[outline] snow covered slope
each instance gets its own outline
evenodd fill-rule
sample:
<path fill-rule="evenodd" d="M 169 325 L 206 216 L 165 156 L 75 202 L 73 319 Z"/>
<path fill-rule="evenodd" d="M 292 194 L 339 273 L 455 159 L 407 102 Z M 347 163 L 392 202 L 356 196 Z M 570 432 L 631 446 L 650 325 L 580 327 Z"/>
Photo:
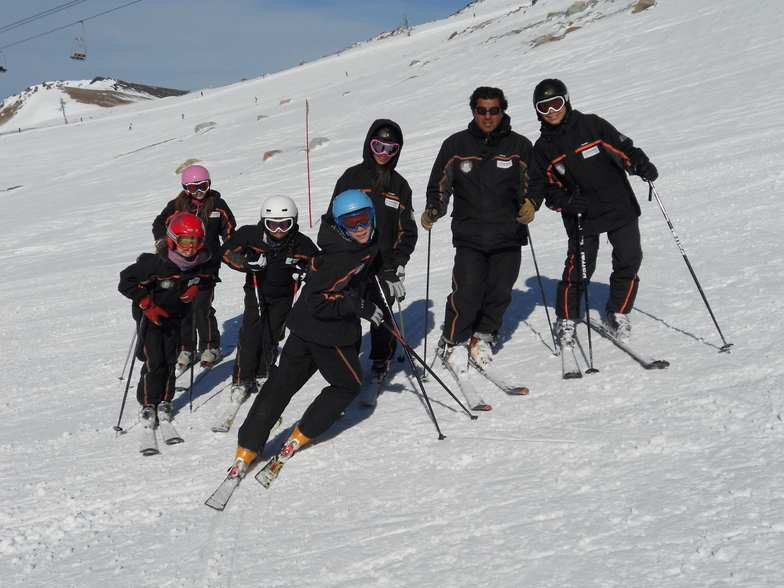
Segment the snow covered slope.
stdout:
<path fill-rule="evenodd" d="M 780 1 L 659 0 L 654 7 L 633 15 L 633 0 L 594 0 L 567 16 L 572 0 L 484 0 L 447 19 L 416 27 L 411 34 L 386 36 L 280 74 L 174 98 L 93 111 L 81 123 L 61 124 L 49 114 L 37 113 L 52 125 L 2 136 L 0 339 L 0 579 L 7 586 L 420 586 L 572 586 L 780 586 L 784 544 L 784 423 L 782 419 L 782 298 L 781 205 L 784 106 Z M 128 301 L 116 292 L 119 271 L 152 246 L 151 220 L 178 191 L 177 167 L 190 158 L 202 161 L 242 225 L 256 222 L 262 200 L 272 194 L 288 194 L 297 200 L 309 235 L 305 157 L 305 100 L 310 104 L 310 136 L 329 139 L 310 153 L 314 217 L 323 213 L 339 173 L 361 159 L 361 141 L 374 118 L 393 118 L 407 135 L 398 170 L 409 180 L 421 211 L 427 177 L 442 140 L 469 122 L 468 97 L 477 85 L 497 85 L 507 92 L 514 129 L 535 140 L 539 130 L 529 98 L 537 81 L 554 75 L 568 83 L 574 107 L 608 119 L 646 151 L 661 172 L 657 188 L 733 351 L 727 355 L 660 211 L 637 179 L 645 257 L 634 323 L 634 341 L 673 363 L 668 371 L 646 372 L 605 340 L 594 338 L 594 362 L 601 372 L 576 381 L 562 381 L 528 249 L 495 363 L 505 376 L 532 389 L 528 397 L 507 397 L 477 377 L 476 384 L 495 409 L 471 422 L 433 382 L 427 388 L 446 440 L 439 441 L 409 370 L 400 363 L 374 412 L 353 410 L 322 439 L 296 456 L 268 492 L 248 476 L 222 514 L 202 505 L 231 464 L 237 437 L 210 433 L 209 426 L 226 404 L 231 362 L 222 363 L 198 385 L 190 413 L 187 396 L 177 398 L 175 423 L 186 442 L 147 459 L 138 454 L 136 409 L 132 390 L 119 437 L 113 434 L 125 385 L 118 380 L 133 332 Z M 407 269 L 406 336 L 422 355 L 427 320 L 429 359 L 440 328 L 452 259 L 448 222 L 433 228 L 429 310 L 425 300 L 426 234 Z M 542 209 L 531 227 L 548 299 L 551 303 L 567 245 L 558 214 Z M 225 267 L 215 301 L 225 346 L 234 343 L 242 311 L 242 276 Z M 267 453 L 272 453 L 323 383 L 317 377 L 293 400 Z M 611 259 L 604 243 L 591 294 L 595 308 L 603 307 Z"/>

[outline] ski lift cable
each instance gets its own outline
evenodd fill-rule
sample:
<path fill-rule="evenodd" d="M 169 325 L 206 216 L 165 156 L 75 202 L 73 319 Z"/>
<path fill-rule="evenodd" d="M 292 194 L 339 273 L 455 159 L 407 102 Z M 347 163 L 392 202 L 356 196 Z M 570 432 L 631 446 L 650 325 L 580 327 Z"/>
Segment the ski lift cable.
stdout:
<path fill-rule="evenodd" d="M 0 47 L 0 50 L 20 44 L 58 31 L 84 22 L 104 15 L 134 4 L 141 2 L 143 0 L 136 0 L 106 11 L 80 20 L 34 36 Z"/>
<path fill-rule="evenodd" d="M 35 15 L 26 18 L 6 26 L 0 27 L 0 33 L 2 33 L 47 16 L 81 3 L 85 2 L 87 0 L 72 0 L 72 1 Z"/>

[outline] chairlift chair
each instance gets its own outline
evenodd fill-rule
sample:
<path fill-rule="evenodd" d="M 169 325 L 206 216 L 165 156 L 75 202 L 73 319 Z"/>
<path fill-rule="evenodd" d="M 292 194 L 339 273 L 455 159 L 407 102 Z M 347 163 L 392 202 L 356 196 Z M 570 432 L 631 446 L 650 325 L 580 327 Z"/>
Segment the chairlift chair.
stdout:
<path fill-rule="evenodd" d="M 86 59 L 87 47 L 84 41 L 84 24 L 82 21 L 78 21 L 81 23 L 83 32 L 82 36 L 78 37 L 73 41 L 71 49 L 71 53 L 70 58 L 74 60 L 84 61 Z"/>
<path fill-rule="evenodd" d="M 0 73 L 8 72 L 7 71 L 7 65 L 5 57 L 2 51 L 0 51 Z"/>

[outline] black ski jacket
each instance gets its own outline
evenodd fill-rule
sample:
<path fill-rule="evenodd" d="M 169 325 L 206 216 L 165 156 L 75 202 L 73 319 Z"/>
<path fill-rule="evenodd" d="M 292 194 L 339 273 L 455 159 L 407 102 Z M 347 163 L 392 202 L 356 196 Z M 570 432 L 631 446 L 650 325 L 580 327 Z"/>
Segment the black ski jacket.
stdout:
<path fill-rule="evenodd" d="M 217 281 L 217 269 L 220 263 L 209 255 L 203 248 L 197 255 L 205 261 L 189 269 L 184 270 L 168 259 L 164 260 L 156 253 L 141 253 L 136 262 L 120 272 L 119 292 L 133 301 L 133 316 L 138 320 L 141 315 L 141 310 L 138 305 L 149 296 L 155 304 L 164 309 L 169 315 L 167 321 L 183 319 L 189 305 L 178 298 L 192 285 L 196 284 L 205 289 L 212 288 Z"/>
<path fill-rule="evenodd" d="M 210 215 L 209 220 L 205 223 L 205 247 L 208 248 L 214 258 L 219 259 L 221 250 L 221 239 L 225 242 L 236 228 L 236 220 L 231 210 L 218 191 L 210 189 L 204 199 L 211 198 L 214 203 L 214 208 Z M 175 207 L 176 199 L 172 199 L 154 220 L 152 226 L 153 237 L 157 242 L 160 238 L 165 238 L 168 225 L 172 217 L 179 212 Z M 198 216 L 198 207 L 191 204 L 187 211 Z"/>
<path fill-rule="evenodd" d="M 317 242 L 322 251 L 312 259 L 302 291 L 287 319 L 287 326 L 295 334 L 305 340 L 328 346 L 342 346 L 354 344 L 360 339 L 362 330 L 357 313 L 369 287 L 376 287 L 374 276 L 380 269 L 380 258 L 374 236 L 369 244 L 360 244 L 342 235 L 336 227 L 330 213 L 322 216 Z"/>
<path fill-rule="evenodd" d="M 634 173 L 635 166 L 648 159 L 641 149 L 634 147 L 632 140 L 619 132 L 607 121 L 594 114 L 585 114 L 573 109 L 560 124 L 554 127 L 543 122 L 541 126 L 541 134 L 535 145 L 535 154 L 545 177 L 546 207 L 562 213 L 567 230 L 575 225 L 576 216 L 562 211 L 577 190 L 589 199 L 588 210 L 582 215 L 585 234 L 594 235 L 623 226 L 641 214 L 641 210 L 626 173 Z"/>
<path fill-rule="evenodd" d="M 291 230 L 281 248 L 274 250 L 265 240 L 266 233 L 262 221 L 255 225 L 246 225 L 238 228 L 223 245 L 221 258 L 232 269 L 246 273 L 246 287 L 253 289 L 254 275 L 258 282 L 260 291 L 266 298 L 273 299 L 292 297 L 295 292 L 295 283 L 292 272 L 299 270 L 304 274 L 312 257 L 318 253 L 318 249 L 309 237 L 299 232 L 297 225 Z M 248 265 L 248 261 L 257 261 L 263 253 L 268 263 L 261 271 L 253 271 Z"/>
<path fill-rule="evenodd" d="M 349 189 L 357 189 L 367 193 L 373 203 L 376 217 L 376 227 L 379 245 L 385 268 L 395 269 L 399 266 L 406 266 L 417 243 L 417 226 L 412 207 L 412 192 L 407 181 L 395 170 L 403 145 L 403 136 L 400 127 L 393 121 L 386 119 L 378 119 L 369 128 L 363 147 L 363 159 L 361 163 L 347 169 L 338 180 L 333 191 L 332 200 L 339 194 Z M 373 180 L 379 166 L 373 157 L 370 147 L 370 140 L 379 127 L 389 127 L 395 129 L 401 140 L 401 150 L 387 163 L 392 168 L 389 191 L 380 194 L 372 191 Z"/>
<path fill-rule="evenodd" d="M 445 140 L 434 163 L 427 188 L 427 206 L 436 209 L 439 219 L 446 214 L 450 196 L 454 197 L 452 216 L 453 245 L 470 247 L 487 252 L 510 246 L 527 244 L 528 233 L 527 226 L 516 222 L 518 211 L 526 198 L 532 199 L 537 210 L 543 201 L 542 176 L 534 160 L 532 143 L 525 137 L 511 130 L 511 119 L 505 114 L 499 126 L 493 133 L 484 133 L 472 119 L 467 129 L 454 134 Z"/>

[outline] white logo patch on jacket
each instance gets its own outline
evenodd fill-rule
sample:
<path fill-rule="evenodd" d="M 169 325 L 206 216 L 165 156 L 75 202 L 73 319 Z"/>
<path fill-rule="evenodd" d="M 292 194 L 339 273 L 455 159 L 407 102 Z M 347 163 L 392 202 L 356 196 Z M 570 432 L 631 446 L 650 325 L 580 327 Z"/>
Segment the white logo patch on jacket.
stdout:
<path fill-rule="evenodd" d="M 497 167 L 501 169 L 506 169 L 511 168 L 513 164 L 511 160 L 504 160 L 498 159 L 497 162 Z"/>
<path fill-rule="evenodd" d="M 598 154 L 600 149 L 596 145 L 582 152 L 584 159 L 586 159 L 593 156 Z"/>
<path fill-rule="evenodd" d="M 470 172 L 471 171 L 473 167 L 473 163 L 470 161 L 462 161 L 459 166 L 461 171 L 466 174 Z"/>
<path fill-rule="evenodd" d="M 390 208 L 398 209 L 400 205 L 399 201 L 395 200 L 391 198 L 385 198 L 385 205 Z"/>

